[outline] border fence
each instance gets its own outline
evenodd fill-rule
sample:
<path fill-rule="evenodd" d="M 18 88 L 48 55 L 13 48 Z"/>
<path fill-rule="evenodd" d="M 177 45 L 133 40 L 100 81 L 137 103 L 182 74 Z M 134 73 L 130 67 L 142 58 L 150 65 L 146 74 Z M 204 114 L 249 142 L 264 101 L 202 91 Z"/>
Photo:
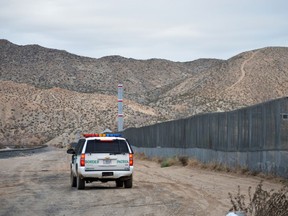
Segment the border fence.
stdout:
<path fill-rule="evenodd" d="M 136 152 L 143 152 L 150 157 L 156 156 L 160 157 L 183 156 L 187 156 L 195 158 L 205 163 L 219 163 L 231 167 L 244 167 L 253 170 L 277 175 L 288 178 L 288 96 L 256 105 L 229 112 L 202 114 L 183 119 L 173 121 L 165 122 L 139 128 L 129 128 L 121 133 L 128 138 Z"/>

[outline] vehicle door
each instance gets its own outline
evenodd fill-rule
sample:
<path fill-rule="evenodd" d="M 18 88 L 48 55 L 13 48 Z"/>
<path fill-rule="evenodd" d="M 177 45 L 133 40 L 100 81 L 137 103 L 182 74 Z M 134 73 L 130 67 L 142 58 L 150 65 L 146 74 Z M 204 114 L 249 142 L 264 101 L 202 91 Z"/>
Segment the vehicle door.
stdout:
<path fill-rule="evenodd" d="M 76 173 L 76 168 L 80 162 L 79 163 L 82 151 L 84 145 L 86 140 L 84 139 L 80 139 L 78 142 L 78 143 L 75 149 L 75 155 L 73 155 L 72 160 L 72 169 L 73 173 Z"/>

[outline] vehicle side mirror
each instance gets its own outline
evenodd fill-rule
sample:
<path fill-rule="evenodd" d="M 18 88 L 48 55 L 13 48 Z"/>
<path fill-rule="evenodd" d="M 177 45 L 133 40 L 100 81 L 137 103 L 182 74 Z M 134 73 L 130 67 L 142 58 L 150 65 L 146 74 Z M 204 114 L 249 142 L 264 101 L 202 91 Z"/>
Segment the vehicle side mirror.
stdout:
<path fill-rule="evenodd" d="M 75 150 L 73 149 L 68 149 L 67 152 L 69 154 L 75 154 Z"/>

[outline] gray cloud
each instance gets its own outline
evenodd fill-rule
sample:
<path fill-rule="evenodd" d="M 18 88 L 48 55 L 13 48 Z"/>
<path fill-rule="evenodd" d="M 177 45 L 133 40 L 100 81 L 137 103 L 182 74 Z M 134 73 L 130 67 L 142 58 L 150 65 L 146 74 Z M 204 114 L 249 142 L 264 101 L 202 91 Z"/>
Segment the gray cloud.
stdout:
<path fill-rule="evenodd" d="M 65 50 L 75 54 L 97 58 L 108 55 L 119 55 L 137 59 L 162 58 L 177 61 L 189 61 L 199 58 L 218 58 L 227 59 L 240 52 L 268 46 L 288 46 L 288 15 L 286 11 L 288 4 L 283 0 L 255 0 L 251 1 L 245 0 L 238 1 L 224 0 L 215 1 L 211 0 L 144 0 L 86 0 L 82 1 L 70 0 L 0 0 L 0 26 L 1 38 L 7 39 L 17 44 L 37 44 L 47 47 Z"/>

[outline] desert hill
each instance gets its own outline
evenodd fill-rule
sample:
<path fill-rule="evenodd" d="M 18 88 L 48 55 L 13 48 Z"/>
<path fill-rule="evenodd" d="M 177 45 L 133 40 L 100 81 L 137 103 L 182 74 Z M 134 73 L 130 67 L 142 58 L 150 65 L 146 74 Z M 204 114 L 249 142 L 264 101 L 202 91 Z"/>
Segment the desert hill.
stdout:
<path fill-rule="evenodd" d="M 288 48 L 282 47 L 272 47 L 244 52 L 227 60 L 211 59 L 200 59 L 189 62 L 176 62 L 160 59 L 140 60 L 124 58 L 120 56 L 109 56 L 97 59 L 79 56 L 60 50 L 50 49 L 35 45 L 18 46 L 6 40 L 0 40 L 0 139 L 2 144 L 12 144 L 43 143 L 49 140 L 54 144 L 71 142 L 79 131 L 98 131 L 107 128 L 116 129 L 117 103 L 117 83 L 124 83 L 124 100 L 125 128 L 141 126 L 163 121 L 186 117 L 199 113 L 231 110 L 288 95 Z"/>
<path fill-rule="evenodd" d="M 125 88 L 126 98 L 143 99 L 143 94 L 157 88 L 167 85 L 180 82 L 193 73 L 189 67 L 182 66 L 184 64 L 158 59 L 151 59 L 146 61 L 124 58 L 120 56 L 110 56 L 96 59 L 78 56 L 62 51 L 53 49 L 49 49 L 36 45 L 19 46 L 11 43 L 5 40 L 0 40 L 0 59 L 1 63 L 0 80 L 9 80 L 21 83 L 26 83 L 41 88 L 48 88 L 57 87 L 73 91 L 88 93 L 99 93 L 115 95 L 118 91 L 115 87 L 119 83 L 123 83 Z"/>
<path fill-rule="evenodd" d="M 271 47 L 245 52 L 240 54 L 218 64 L 200 73 L 195 74 L 179 84 L 175 86 L 168 91 L 158 100 L 158 104 L 167 104 L 167 102 L 177 104 L 181 104 L 187 107 L 186 110 L 193 110 L 192 113 L 218 111 L 225 111 L 259 103 L 288 95 L 288 48 L 280 47 Z"/>
<path fill-rule="evenodd" d="M 59 88 L 41 89 L 35 87 L 27 84 L 21 84 L 10 81 L 0 81 L 0 99 L 1 103 L 0 110 L 0 139 L 2 145 L 35 145 L 52 140 L 52 144 L 62 144 L 63 141 L 69 142 L 73 141 L 82 131 L 96 132 L 103 131 L 106 127 L 117 131 L 117 96 L 113 96 L 94 93 L 80 93 Z M 158 114 L 156 110 L 129 100 L 125 100 L 125 124 L 130 125 L 139 126 L 144 123 L 156 121 Z"/>

